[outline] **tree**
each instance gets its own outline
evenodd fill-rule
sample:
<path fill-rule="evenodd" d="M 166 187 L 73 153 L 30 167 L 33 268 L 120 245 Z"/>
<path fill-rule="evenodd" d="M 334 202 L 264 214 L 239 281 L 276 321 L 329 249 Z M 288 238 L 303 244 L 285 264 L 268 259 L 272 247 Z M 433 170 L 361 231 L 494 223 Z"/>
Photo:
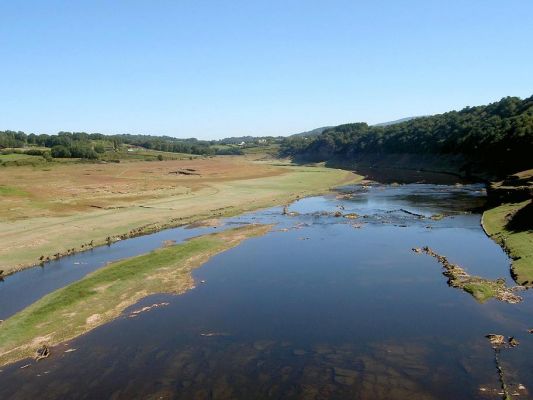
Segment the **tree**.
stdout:
<path fill-rule="evenodd" d="M 104 146 L 100 143 L 99 143 L 95 145 L 94 146 L 94 151 L 99 154 L 103 154 L 105 151 L 105 150 Z"/>

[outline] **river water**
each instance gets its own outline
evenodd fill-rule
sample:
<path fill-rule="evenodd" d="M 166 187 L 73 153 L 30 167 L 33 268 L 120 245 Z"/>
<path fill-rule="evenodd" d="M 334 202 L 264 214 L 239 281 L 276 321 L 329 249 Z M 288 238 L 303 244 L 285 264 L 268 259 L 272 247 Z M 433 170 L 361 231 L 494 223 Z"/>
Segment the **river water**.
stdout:
<path fill-rule="evenodd" d="M 533 295 L 523 291 L 524 302 L 512 305 L 491 300 L 481 305 L 467 293 L 448 287 L 440 265 L 431 257 L 415 253 L 410 249 L 427 245 L 473 274 L 492 279 L 503 277 L 512 285 L 507 255 L 480 229 L 480 210 L 486 198 L 481 185 L 454 186 L 411 184 L 344 187 L 334 194 L 297 200 L 288 210 L 296 215 L 283 215 L 282 208 L 273 208 L 227 219 L 217 230 L 248 223 L 276 223 L 271 232 L 216 256 L 194 272 L 196 281 L 206 281 L 182 296 L 160 294 L 147 298 L 132 308 L 163 302 L 170 304 L 128 319 L 126 315 L 77 339 L 53 348 L 51 357 L 38 363 L 26 360 L 3 369 L 0 375 L 0 398 L 29 399 L 105 399 L 158 398 L 197 399 L 498 399 L 501 387 L 494 360 L 494 353 L 484 335 L 494 332 L 519 339 L 519 347 L 501 350 L 500 357 L 508 386 L 522 398 L 530 398 L 527 390 L 533 390 L 533 336 L 526 332 L 533 324 Z M 122 242 L 76 255 L 9 277 L 0 286 L 0 318 L 6 318 L 44 294 L 78 279 L 112 260 L 142 253 L 162 245 L 163 240 L 180 240 L 216 230 L 212 226 L 192 229 L 178 228 Z M 334 216 L 336 212 L 357 214 L 356 220 Z M 429 218 L 440 213 L 443 219 Z"/>

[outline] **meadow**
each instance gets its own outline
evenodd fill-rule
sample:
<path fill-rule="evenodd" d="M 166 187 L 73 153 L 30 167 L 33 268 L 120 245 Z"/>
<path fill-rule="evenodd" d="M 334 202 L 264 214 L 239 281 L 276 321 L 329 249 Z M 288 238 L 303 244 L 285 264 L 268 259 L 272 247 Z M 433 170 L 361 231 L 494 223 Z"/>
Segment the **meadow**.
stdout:
<path fill-rule="evenodd" d="M 363 178 L 349 171 L 327 168 L 322 165 L 296 166 L 286 162 L 274 161 L 261 155 L 204 157 L 190 157 L 184 159 L 149 161 L 81 163 L 77 162 L 46 163 L 38 166 L 17 166 L 0 168 L 0 260 L 0 269 L 6 274 L 65 255 L 122 239 L 210 218 L 239 214 L 243 212 L 289 202 L 299 197 L 328 191 L 332 187 L 360 180 Z"/>

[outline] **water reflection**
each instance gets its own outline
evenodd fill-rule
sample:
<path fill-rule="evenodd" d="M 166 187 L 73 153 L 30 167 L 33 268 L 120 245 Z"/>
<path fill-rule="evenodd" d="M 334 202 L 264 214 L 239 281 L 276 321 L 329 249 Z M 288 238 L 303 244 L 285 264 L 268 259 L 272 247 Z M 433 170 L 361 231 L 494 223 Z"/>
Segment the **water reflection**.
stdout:
<path fill-rule="evenodd" d="M 526 332 L 533 310 L 530 292 L 521 304 L 512 305 L 493 302 L 478 304 L 467 294 L 446 287 L 439 265 L 430 258 L 413 255 L 411 247 L 428 245 L 467 268 L 469 272 L 489 278 L 508 277 L 508 258 L 479 228 L 479 214 L 463 212 L 477 207 L 484 198 L 479 186 L 449 187 L 434 185 L 409 185 L 393 187 L 345 188 L 337 195 L 304 199 L 288 207 L 299 216 L 283 216 L 279 207 L 228 219 L 228 225 L 254 222 L 277 223 L 275 229 L 264 237 L 252 239 L 214 258 L 196 272 L 194 277 L 207 283 L 181 296 L 157 295 L 146 299 L 134 308 L 161 302 L 171 303 L 132 319 L 125 316 L 78 339 L 52 349 L 52 358 L 20 370 L 27 360 L 5 369 L 0 375 L 0 398 L 98 398 L 257 399 L 266 398 L 345 399 L 460 399 L 493 398 L 498 386 L 492 351 L 483 335 L 492 331 L 519 337 L 522 345 L 501 356 L 513 382 L 533 388 L 533 342 Z M 335 216 L 335 212 L 359 214 L 356 220 Z M 440 221 L 429 218 L 437 212 L 448 216 Z M 395 212 L 403 208 L 414 214 Z"/>

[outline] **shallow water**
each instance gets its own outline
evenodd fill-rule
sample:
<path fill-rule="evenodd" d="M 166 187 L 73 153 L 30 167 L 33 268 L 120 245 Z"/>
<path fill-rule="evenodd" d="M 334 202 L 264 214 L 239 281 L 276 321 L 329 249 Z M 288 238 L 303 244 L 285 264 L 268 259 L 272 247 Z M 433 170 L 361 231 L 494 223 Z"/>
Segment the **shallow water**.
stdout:
<path fill-rule="evenodd" d="M 206 283 L 183 295 L 154 295 L 132 308 L 165 301 L 171 304 L 129 319 L 125 316 L 82 337 L 52 349 L 52 357 L 36 364 L 27 360 L 4 369 L 0 376 L 0 398 L 147 398 L 250 399 L 271 398 L 452 399 L 502 398 L 495 393 L 499 387 L 493 352 L 483 335 L 494 332 L 519 338 L 520 346 L 500 353 L 508 384 L 533 389 L 533 336 L 526 333 L 533 323 L 533 300 L 530 292 L 523 293 L 524 303 L 513 305 L 492 301 L 480 305 L 466 293 L 447 286 L 439 264 L 431 257 L 413 253 L 410 248 L 428 245 L 474 274 L 489 278 L 505 277 L 511 285 L 508 257 L 481 229 L 478 211 L 486 196 L 481 186 L 400 185 L 396 186 L 345 187 L 338 194 L 302 199 L 288 208 L 300 215 L 284 216 L 280 207 L 228 219 L 225 226 L 248 223 L 276 223 L 273 231 L 212 258 L 193 275 Z M 31 287 L 36 273 L 51 282 L 67 275 L 55 288 L 76 279 L 108 261 L 158 247 L 163 240 L 177 240 L 214 230 L 210 228 L 183 229 L 178 228 L 74 256 L 56 270 L 50 267 L 8 279 L 0 289 L 0 295 L 11 285 Z M 0 298 L 2 310 L 9 296 L 11 313 L 26 304 L 13 288 L 11 294 Z M 354 220 L 333 216 L 336 211 L 359 214 Z M 428 217 L 440 213 L 446 217 L 436 221 Z M 518 398 L 530 398 L 523 389 Z"/>

